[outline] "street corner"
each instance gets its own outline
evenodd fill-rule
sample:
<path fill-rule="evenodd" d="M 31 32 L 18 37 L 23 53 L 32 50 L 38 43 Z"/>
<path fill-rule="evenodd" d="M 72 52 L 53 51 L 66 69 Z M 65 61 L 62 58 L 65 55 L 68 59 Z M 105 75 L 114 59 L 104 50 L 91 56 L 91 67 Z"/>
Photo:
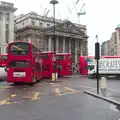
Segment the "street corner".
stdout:
<path fill-rule="evenodd" d="M 104 100 L 111 103 L 120 106 L 120 95 L 118 94 L 118 96 L 114 96 L 114 95 L 116 95 L 117 93 L 115 93 L 115 90 L 114 93 L 111 92 L 111 90 L 108 89 L 99 89 L 99 94 L 97 93 L 97 89 L 90 89 L 90 90 L 85 90 L 84 93 L 86 93 L 87 94 L 97 98 Z M 114 96 L 114 97 L 113 96 Z"/>

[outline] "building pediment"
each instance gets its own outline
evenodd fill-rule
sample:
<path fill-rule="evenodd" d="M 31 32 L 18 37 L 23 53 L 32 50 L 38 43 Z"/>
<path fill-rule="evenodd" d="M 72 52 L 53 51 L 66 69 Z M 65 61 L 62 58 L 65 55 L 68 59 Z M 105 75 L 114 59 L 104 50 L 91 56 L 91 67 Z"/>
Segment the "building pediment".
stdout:
<path fill-rule="evenodd" d="M 55 30 L 58 32 L 70 33 L 73 34 L 84 35 L 86 34 L 82 31 L 81 30 L 80 28 L 79 28 L 74 24 L 69 21 L 65 21 L 65 22 L 59 24 L 55 26 Z M 46 31 L 50 32 L 53 32 L 53 27 L 49 28 L 48 28 L 44 31 L 48 32 Z"/>

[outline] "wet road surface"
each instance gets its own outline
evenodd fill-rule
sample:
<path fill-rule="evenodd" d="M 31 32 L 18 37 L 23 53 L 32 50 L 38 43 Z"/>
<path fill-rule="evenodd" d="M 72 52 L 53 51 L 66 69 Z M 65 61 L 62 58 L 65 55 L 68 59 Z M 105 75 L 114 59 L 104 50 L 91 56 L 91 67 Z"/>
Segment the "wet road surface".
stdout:
<path fill-rule="evenodd" d="M 74 76 L 72 77 L 68 77 L 62 78 L 60 79 L 64 81 L 59 83 L 54 83 L 40 82 L 32 86 L 28 85 L 14 85 L 3 82 L 0 82 L 0 119 L 3 120 L 118 120 L 120 117 L 120 111 L 114 108 L 116 107 L 102 100 L 95 98 L 84 93 L 84 89 L 88 89 L 91 87 L 96 87 L 96 80 L 88 79 L 85 77 L 81 76 Z"/>

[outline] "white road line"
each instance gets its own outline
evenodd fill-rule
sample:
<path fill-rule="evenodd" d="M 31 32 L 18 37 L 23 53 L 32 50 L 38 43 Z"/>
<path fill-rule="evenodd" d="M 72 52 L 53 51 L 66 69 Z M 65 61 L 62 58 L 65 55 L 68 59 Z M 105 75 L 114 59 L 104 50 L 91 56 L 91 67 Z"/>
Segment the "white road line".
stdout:
<path fill-rule="evenodd" d="M 86 86 L 76 86 L 76 87 L 80 88 L 78 87 L 85 88 L 89 88 L 96 89 L 98 88 Z"/>
<path fill-rule="evenodd" d="M 110 90 L 114 92 L 119 92 L 120 94 L 120 91 L 114 89 L 108 88 L 108 90 Z"/>

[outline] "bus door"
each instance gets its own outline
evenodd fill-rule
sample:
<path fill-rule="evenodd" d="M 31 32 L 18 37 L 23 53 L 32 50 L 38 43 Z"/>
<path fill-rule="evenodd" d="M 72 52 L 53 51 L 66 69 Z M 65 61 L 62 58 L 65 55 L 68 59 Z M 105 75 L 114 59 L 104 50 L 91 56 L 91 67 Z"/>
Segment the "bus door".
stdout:
<path fill-rule="evenodd" d="M 37 55 L 36 59 L 35 60 L 35 68 L 34 72 L 36 73 L 34 73 L 38 80 L 42 79 L 42 62 L 43 62 L 40 56 L 41 55 Z"/>
<path fill-rule="evenodd" d="M 43 65 L 43 77 L 46 78 L 52 78 L 52 74 L 54 71 L 54 64 L 52 60 L 53 53 L 52 52 L 48 52 L 46 53 L 42 53 Z"/>
<path fill-rule="evenodd" d="M 57 66 L 58 72 L 58 76 L 65 76 L 66 74 L 67 69 L 66 64 L 66 60 L 65 62 L 66 56 L 64 55 L 60 54 L 55 56 L 57 56 Z"/>
<path fill-rule="evenodd" d="M 68 54 L 68 75 L 72 75 L 72 55 L 70 54 Z"/>

